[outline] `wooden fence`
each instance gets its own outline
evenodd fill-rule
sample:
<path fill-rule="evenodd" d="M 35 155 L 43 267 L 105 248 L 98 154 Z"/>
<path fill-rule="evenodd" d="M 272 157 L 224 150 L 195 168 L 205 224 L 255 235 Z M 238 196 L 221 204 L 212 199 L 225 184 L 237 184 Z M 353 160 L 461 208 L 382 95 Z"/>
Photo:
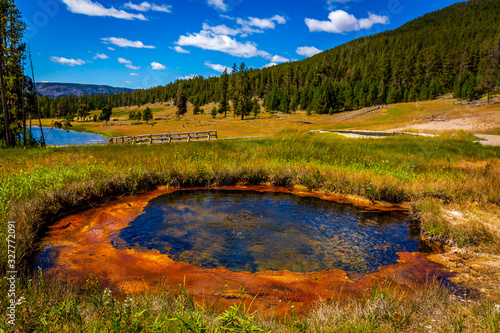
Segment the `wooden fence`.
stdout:
<path fill-rule="evenodd" d="M 196 132 L 174 133 L 150 134 L 145 135 L 131 136 L 116 137 L 109 139 L 109 144 L 115 144 L 134 143 L 139 144 L 144 143 L 149 144 L 153 143 L 172 142 L 189 142 L 193 140 L 203 140 L 218 139 L 217 131 L 204 131 L 202 132 Z"/>

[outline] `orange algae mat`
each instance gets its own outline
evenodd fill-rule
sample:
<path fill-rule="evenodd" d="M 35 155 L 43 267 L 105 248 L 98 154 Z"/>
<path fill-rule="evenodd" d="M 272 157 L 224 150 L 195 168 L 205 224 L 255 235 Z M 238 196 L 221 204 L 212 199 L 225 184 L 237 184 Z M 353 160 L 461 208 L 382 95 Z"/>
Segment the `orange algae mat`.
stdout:
<path fill-rule="evenodd" d="M 143 213 L 146 206 L 150 200 L 161 195 L 179 190 L 159 190 L 148 193 L 121 198 L 93 209 L 65 217 L 50 227 L 46 236 L 42 240 L 42 245 L 53 249 L 52 265 L 44 271 L 44 276 L 83 283 L 92 274 L 99 280 L 101 285 L 123 292 L 139 292 L 161 288 L 172 290 L 178 290 L 181 283 L 194 296 L 198 304 L 204 306 L 218 304 L 226 306 L 242 300 L 262 313 L 271 315 L 284 313 L 292 307 L 298 312 L 308 309 L 315 301 L 350 296 L 361 296 L 375 284 L 389 280 L 394 287 L 412 290 L 433 279 L 446 279 L 447 275 L 437 264 L 427 261 L 425 255 L 418 253 L 399 252 L 398 264 L 389 266 L 380 267 L 377 273 L 349 277 L 344 270 L 336 269 L 318 272 L 300 273 L 286 271 L 236 272 L 225 269 L 210 269 L 198 267 L 187 263 L 173 261 L 169 256 L 158 251 L 137 247 L 133 249 L 118 249 L 113 246 L 109 235 L 127 227 L 130 222 Z M 260 186 L 250 187 L 216 187 L 219 189 L 287 192 L 305 196 L 314 196 L 329 200 L 341 201 L 346 203 L 350 200 L 314 193 L 301 192 L 295 189 Z M 395 207 L 370 207 L 364 204 L 365 208 L 389 210 L 399 208 Z"/>

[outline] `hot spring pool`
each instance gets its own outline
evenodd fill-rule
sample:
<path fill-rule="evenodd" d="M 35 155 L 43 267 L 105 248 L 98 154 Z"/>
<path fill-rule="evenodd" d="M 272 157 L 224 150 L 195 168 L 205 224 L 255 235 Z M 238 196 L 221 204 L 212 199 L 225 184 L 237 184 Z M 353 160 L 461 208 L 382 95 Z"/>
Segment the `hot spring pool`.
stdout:
<path fill-rule="evenodd" d="M 348 204 L 285 193 L 226 190 L 185 190 L 162 195 L 149 201 L 142 214 L 129 223 L 127 227 L 110 234 L 111 243 L 116 249 L 157 250 L 175 260 L 206 268 L 224 268 L 238 272 L 244 271 L 255 272 L 270 270 L 278 271 L 307 272 L 341 269 L 347 272 L 368 273 L 376 271 L 379 266 L 397 264 L 398 252 L 419 252 L 419 239 L 410 235 L 408 216 L 400 212 L 371 211 Z"/>

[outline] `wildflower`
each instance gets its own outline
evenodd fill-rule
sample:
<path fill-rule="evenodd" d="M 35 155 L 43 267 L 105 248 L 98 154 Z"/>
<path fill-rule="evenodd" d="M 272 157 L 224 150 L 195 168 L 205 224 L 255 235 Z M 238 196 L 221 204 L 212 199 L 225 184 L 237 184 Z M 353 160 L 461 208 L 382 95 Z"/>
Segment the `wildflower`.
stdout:
<path fill-rule="evenodd" d="M 103 293 L 105 297 L 110 297 L 111 295 L 111 290 L 110 290 L 107 288 L 105 288 L 105 291 L 104 289 Z"/>
<path fill-rule="evenodd" d="M 394 318 L 398 319 L 400 316 L 401 315 L 397 312 L 394 312 L 393 315 Z"/>
<path fill-rule="evenodd" d="M 112 291 L 107 288 L 105 288 L 104 292 L 103 290 L 103 295 L 102 297 L 104 301 L 105 306 L 106 305 L 110 303 L 112 299 L 111 292 Z"/>

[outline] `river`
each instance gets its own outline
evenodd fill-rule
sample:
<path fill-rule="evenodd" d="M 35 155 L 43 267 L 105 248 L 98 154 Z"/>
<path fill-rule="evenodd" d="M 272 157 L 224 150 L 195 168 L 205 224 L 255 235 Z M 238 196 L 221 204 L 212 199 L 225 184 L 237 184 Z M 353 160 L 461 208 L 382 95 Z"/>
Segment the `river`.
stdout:
<path fill-rule="evenodd" d="M 102 136 L 94 134 L 82 132 L 70 131 L 55 128 L 51 129 L 50 127 L 43 127 L 43 132 L 46 137 L 46 144 L 49 145 L 63 146 L 68 145 L 86 145 L 86 140 L 97 140 L 105 141 L 109 140 Z M 41 132 L 39 127 L 32 127 L 32 133 L 34 138 L 40 140 L 41 136 Z"/>

